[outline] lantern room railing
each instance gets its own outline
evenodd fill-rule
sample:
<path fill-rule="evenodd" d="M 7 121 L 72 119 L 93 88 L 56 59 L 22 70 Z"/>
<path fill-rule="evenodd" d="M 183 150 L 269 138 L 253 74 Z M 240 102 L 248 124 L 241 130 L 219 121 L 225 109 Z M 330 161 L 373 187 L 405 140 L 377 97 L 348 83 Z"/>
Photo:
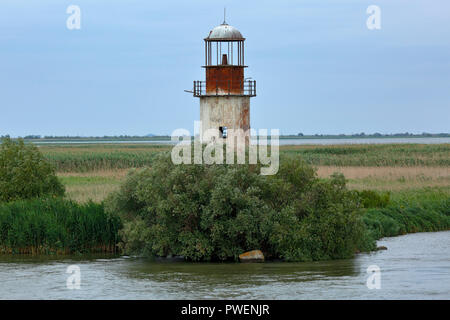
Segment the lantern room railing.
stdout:
<path fill-rule="evenodd" d="M 256 80 L 247 80 L 238 83 L 230 81 L 220 81 L 218 80 L 209 85 L 207 89 L 206 81 L 194 81 L 193 94 L 195 97 L 208 96 L 247 96 L 252 97 L 256 96 Z"/>

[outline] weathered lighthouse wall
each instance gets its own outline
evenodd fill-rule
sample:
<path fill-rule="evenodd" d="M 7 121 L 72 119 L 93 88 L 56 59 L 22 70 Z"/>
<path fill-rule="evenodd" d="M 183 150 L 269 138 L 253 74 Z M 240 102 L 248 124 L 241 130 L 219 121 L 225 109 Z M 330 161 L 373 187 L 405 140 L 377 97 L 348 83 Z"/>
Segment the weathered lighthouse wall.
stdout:
<path fill-rule="evenodd" d="M 214 67 L 206 68 L 206 94 L 235 94 L 239 95 L 243 93 L 244 68 L 240 66 L 222 66 L 218 67 Z"/>
<path fill-rule="evenodd" d="M 250 129 L 250 97 L 246 96 L 204 96 L 200 98 L 200 118 L 202 122 L 202 138 L 204 132 L 209 129 L 214 129 L 219 130 L 220 127 L 225 127 L 228 129 L 243 129 L 244 134 L 248 134 L 248 130 Z"/>

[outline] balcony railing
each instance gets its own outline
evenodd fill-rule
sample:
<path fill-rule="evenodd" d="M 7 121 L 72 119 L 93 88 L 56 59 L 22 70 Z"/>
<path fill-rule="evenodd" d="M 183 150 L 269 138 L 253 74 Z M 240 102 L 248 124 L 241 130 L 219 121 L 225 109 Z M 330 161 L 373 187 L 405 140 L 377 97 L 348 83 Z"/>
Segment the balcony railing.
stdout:
<path fill-rule="evenodd" d="M 252 97 L 256 96 L 256 80 L 247 80 L 238 83 L 229 81 L 216 81 L 211 83 L 207 88 L 206 81 L 194 81 L 193 95 L 196 97 L 207 96 L 247 96 Z"/>

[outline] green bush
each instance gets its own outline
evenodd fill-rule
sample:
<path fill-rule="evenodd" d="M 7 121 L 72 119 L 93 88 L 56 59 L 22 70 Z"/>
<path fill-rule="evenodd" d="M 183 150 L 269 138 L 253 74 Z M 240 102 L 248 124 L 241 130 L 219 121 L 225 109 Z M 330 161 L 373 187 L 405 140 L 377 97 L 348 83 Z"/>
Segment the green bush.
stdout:
<path fill-rule="evenodd" d="M 387 207 L 390 202 L 390 193 L 388 192 L 384 192 L 380 193 L 372 190 L 365 190 L 358 192 L 363 207 L 366 208 L 383 208 Z"/>
<path fill-rule="evenodd" d="M 279 173 L 273 176 L 260 176 L 260 165 L 173 165 L 168 152 L 157 156 L 150 168 L 131 171 L 119 191 L 111 195 L 106 201 L 106 207 L 109 212 L 119 212 L 125 221 L 122 233 L 122 248 L 128 253 L 163 256 L 181 255 L 193 261 L 236 260 L 239 254 L 248 250 L 261 249 L 268 258 L 280 258 L 291 261 L 303 261 L 351 257 L 359 247 L 372 248 L 375 242 L 365 237 L 358 195 L 346 189 L 343 175 L 335 175 L 329 180 L 319 180 L 313 168 L 296 158 L 288 157 L 281 159 Z"/>
<path fill-rule="evenodd" d="M 64 193 L 64 187 L 55 175 L 55 170 L 44 158 L 38 149 L 32 145 L 25 145 L 22 139 L 17 142 L 12 141 L 10 138 L 4 138 L 0 147 L 0 202 L 6 202 L 21 199 L 25 199 L 34 198 L 42 196 L 62 196 Z"/>
<path fill-rule="evenodd" d="M 59 198 L 43 198 L 39 199 L 23 200 L 0 204 L 0 253 L 21 253 L 34 254 L 63 253 L 114 252 L 119 239 L 118 231 L 121 227 L 120 219 L 116 216 L 106 214 L 101 204 L 88 203 L 81 205 Z"/>

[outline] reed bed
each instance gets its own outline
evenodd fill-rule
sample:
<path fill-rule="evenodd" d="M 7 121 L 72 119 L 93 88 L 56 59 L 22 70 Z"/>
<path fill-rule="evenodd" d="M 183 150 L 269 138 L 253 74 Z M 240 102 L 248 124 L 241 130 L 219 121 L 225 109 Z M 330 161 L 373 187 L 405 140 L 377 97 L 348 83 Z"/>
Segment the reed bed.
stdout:
<path fill-rule="evenodd" d="M 364 214 L 363 219 L 368 229 L 370 236 L 377 239 L 411 233 L 450 230 L 450 190 L 437 188 L 424 188 L 420 190 L 398 192 L 393 194 L 392 201 L 390 205 L 384 208 L 372 208 L 367 210 Z"/>
<path fill-rule="evenodd" d="M 319 146 L 285 146 L 281 148 L 282 152 L 290 154 L 297 154 L 310 164 L 321 166 L 348 166 L 391 167 L 405 167 L 424 166 L 441 167 L 450 166 L 450 144 L 437 144 L 433 145 L 429 144 L 385 144 L 375 145 L 341 145 Z"/>
<path fill-rule="evenodd" d="M 75 145 L 53 146 L 41 146 L 40 149 L 48 161 L 53 164 L 58 172 L 83 172 L 100 171 L 116 169 L 122 169 L 142 167 L 149 165 L 157 154 L 161 152 L 170 150 L 170 146 L 164 145 L 146 145 L 146 146 L 130 144 L 124 145 Z"/>
<path fill-rule="evenodd" d="M 384 144 L 382 145 L 340 145 L 320 146 L 316 145 L 288 146 L 280 146 L 281 153 L 298 155 L 310 164 L 318 166 L 359 167 L 450 167 L 450 144 L 423 145 L 419 144 Z M 58 172 L 85 172 L 142 167 L 150 165 L 159 152 L 170 150 L 172 146 L 168 145 L 104 144 L 88 145 L 39 146 L 46 158 L 55 166 Z"/>
<path fill-rule="evenodd" d="M 121 223 L 119 218 L 105 213 L 101 204 L 89 203 L 81 205 L 74 202 L 56 198 L 26 200 L 0 204 L 0 253 L 45 254 L 101 253 L 116 253 L 116 245 L 119 241 L 118 232 L 121 227 Z"/>

